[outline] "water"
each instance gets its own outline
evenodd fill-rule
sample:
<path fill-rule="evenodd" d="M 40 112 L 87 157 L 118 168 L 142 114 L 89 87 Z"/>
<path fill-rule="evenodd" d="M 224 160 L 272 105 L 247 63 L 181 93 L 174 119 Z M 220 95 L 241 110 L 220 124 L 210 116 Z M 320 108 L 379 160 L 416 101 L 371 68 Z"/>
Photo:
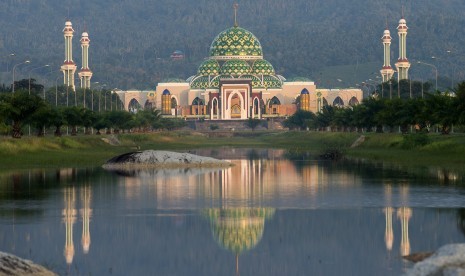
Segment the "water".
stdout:
<path fill-rule="evenodd" d="M 18 255 L 43 265 L 62 275 L 354 275 L 400 275 L 412 265 L 401 257 L 414 252 L 432 251 L 447 243 L 465 242 L 465 189 L 451 180 L 459 177 L 451 172 L 437 172 L 426 169 L 415 173 L 381 165 L 358 162 L 331 162 L 313 161 L 307 156 L 297 156 L 278 150 L 252 150 L 227 149 L 198 151 L 199 154 L 231 159 L 235 166 L 228 169 L 190 169 L 126 172 L 107 172 L 99 168 L 83 169 L 39 170 L 0 174 L 0 250 Z M 288 160 L 289 155 L 298 160 Z"/>

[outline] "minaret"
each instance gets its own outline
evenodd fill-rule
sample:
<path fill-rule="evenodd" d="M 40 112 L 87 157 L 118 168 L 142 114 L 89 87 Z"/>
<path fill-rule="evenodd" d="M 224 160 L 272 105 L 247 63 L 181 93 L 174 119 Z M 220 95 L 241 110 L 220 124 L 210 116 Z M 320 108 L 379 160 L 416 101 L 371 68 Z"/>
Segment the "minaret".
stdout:
<path fill-rule="evenodd" d="M 77 67 L 73 61 L 72 54 L 72 41 L 74 30 L 73 30 L 71 21 L 67 20 L 65 24 L 65 27 L 63 31 L 65 40 L 65 58 L 64 63 L 61 67 L 61 71 L 63 72 L 64 78 L 64 85 L 69 86 L 71 86 L 74 91 L 75 91 L 74 79 L 74 75 Z"/>
<path fill-rule="evenodd" d="M 83 32 L 82 35 L 80 42 L 81 42 L 82 54 L 82 66 L 81 70 L 78 74 L 81 81 L 81 88 L 86 89 L 90 89 L 90 81 L 92 76 L 92 72 L 89 68 L 89 46 L 90 40 L 87 32 Z"/>
<path fill-rule="evenodd" d="M 383 44 L 384 48 L 384 61 L 382 69 L 380 71 L 382 77 L 382 81 L 384 82 L 388 82 L 390 80 L 394 73 L 394 71 L 391 66 L 390 49 L 391 43 L 391 39 L 390 32 L 386 25 L 386 29 L 384 32 L 382 39 Z"/>
<path fill-rule="evenodd" d="M 398 27 L 397 27 L 399 39 L 399 56 L 398 61 L 396 65 L 398 72 L 398 80 L 401 80 L 408 79 L 408 71 L 410 67 L 410 63 L 407 58 L 406 44 L 406 40 L 408 28 L 406 24 L 406 19 L 405 21 L 403 14 L 401 19 L 400 19 Z"/>

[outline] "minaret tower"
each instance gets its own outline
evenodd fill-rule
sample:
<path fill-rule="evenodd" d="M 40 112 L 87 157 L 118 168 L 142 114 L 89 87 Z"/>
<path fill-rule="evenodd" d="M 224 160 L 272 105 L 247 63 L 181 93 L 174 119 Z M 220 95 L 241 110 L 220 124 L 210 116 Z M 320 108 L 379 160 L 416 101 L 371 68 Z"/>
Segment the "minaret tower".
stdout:
<path fill-rule="evenodd" d="M 382 77 L 382 81 L 384 82 L 388 82 L 390 80 L 394 73 L 394 71 L 391 66 L 390 48 L 392 39 L 390 35 L 390 31 L 386 25 L 386 29 L 384 32 L 382 39 L 383 44 L 384 48 L 384 63 L 382 68 L 380 71 Z"/>
<path fill-rule="evenodd" d="M 65 59 L 63 64 L 61 67 L 61 71 L 63 72 L 64 78 L 64 85 L 69 86 L 75 91 L 74 79 L 74 75 L 77 67 L 73 61 L 72 54 L 72 41 L 74 30 L 73 30 L 71 21 L 67 20 L 65 24 L 65 27 L 63 31 L 65 40 Z"/>
<path fill-rule="evenodd" d="M 90 89 L 90 81 L 92 76 L 92 72 L 89 68 L 89 46 L 90 40 L 88 36 L 88 33 L 86 31 L 82 33 L 81 41 L 80 39 L 82 51 L 82 66 L 81 70 L 78 74 L 81 81 L 81 88 L 86 89 Z"/>
<path fill-rule="evenodd" d="M 402 18 L 400 19 L 398 27 L 397 27 L 399 39 L 399 57 L 397 62 L 396 65 L 398 72 L 398 80 L 403 80 L 408 79 L 408 71 L 410 67 L 410 63 L 407 58 L 406 44 L 406 40 L 408 28 L 402 12 Z"/>

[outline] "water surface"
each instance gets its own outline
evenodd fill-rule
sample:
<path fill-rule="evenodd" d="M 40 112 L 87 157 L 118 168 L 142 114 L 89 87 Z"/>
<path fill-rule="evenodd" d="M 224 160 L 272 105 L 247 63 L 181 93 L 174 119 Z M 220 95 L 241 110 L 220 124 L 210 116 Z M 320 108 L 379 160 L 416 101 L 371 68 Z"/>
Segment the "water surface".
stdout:
<path fill-rule="evenodd" d="M 277 150 L 224 149 L 199 151 L 200 154 L 230 159 L 236 166 L 226 169 L 203 169 L 153 170 L 125 172 L 107 172 L 99 168 L 83 169 L 39 170 L 0 174 L 0 250 L 18 255 L 44 265 L 62 275 L 353 275 L 399 275 L 412 265 L 401 257 L 418 251 L 432 251 L 447 243 L 465 242 L 465 189 L 452 182 L 445 183 L 442 174 L 430 173 L 419 175 L 367 163 L 316 161 L 306 157 L 290 160 L 288 152 Z"/>

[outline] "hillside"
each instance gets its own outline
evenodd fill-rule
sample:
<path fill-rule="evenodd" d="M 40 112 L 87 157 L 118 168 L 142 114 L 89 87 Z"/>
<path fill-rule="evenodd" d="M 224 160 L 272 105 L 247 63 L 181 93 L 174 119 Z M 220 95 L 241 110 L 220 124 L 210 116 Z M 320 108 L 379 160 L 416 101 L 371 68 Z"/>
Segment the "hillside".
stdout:
<path fill-rule="evenodd" d="M 68 14 L 76 32 L 73 42 L 75 63 L 80 64 L 80 35 L 86 27 L 91 39 L 91 68 L 94 72 L 93 80 L 123 89 L 136 88 L 144 89 L 153 88 L 157 82 L 169 78 L 186 78 L 194 74 L 200 61 L 207 56 L 210 44 L 216 35 L 233 24 L 233 1 L 183 0 L 72 0 L 5 0 L 0 2 L 0 22 L 2 29 L 0 40 L 0 81 L 11 83 L 11 65 L 30 57 L 34 64 L 17 71 L 19 77 L 27 78 L 30 69 L 47 63 L 57 70 L 64 59 L 64 45 L 62 31 Z M 397 55 L 397 23 L 401 15 L 401 1 L 366 0 L 290 0 L 240 0 L 238 16 L 239 25 L 253 32 L 262 43 L 265 58 L 273 64 L 277 72 L 289 78 L 300 76 L 310 77 L 322 86 L 348 86 L 376 76 L 365 72 L 377 72 L 382 64 L 382 51 L 381 38 L 387 19 L 393 38 L 392 52 L 393 62 Z M 461 0 L 406 0 L 404 12 L 409 28 L 407 55 L 412 60 L 420 60 L 436 64 L 440 76 L 464 80 L 465 51 L 462 46 L 465 42 L 465 2 Z M 431 67 L 413 64 L 410 72 L 414 79 L 430 79 L 435 77 Z M 186 59 L 174 61 L 168 57 L 175 50 L 182 50 L 186 55 Z M 54 72 L 47 75 L 49 87 L 60 73 Z M 12 52 L 17 54 L 14 60 L 5 56 Z M 33 74 L 44 74 L 40 69 Z M 339 84 L 337 78 L 344 80 Z"/>

